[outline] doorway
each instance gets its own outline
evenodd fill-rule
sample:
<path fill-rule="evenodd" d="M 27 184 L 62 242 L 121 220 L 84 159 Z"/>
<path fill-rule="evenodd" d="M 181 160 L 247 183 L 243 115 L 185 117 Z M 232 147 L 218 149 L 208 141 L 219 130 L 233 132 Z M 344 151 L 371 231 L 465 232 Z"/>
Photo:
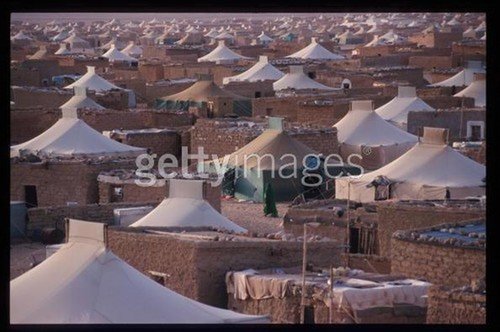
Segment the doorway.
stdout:
<path fill-rule="evenodd" d="M 26 204 L 28 208 L 37 207 L 38 205 L 37 191 L 36 186 L 32 185 L 25 185 L 24 188 L 24 195 Z"/>

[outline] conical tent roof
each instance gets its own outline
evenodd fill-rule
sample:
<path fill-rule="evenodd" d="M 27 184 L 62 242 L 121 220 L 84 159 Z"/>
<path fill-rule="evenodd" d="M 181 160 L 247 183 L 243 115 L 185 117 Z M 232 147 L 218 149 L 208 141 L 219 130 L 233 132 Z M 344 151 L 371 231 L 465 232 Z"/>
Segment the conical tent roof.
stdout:
<path fill-rule="evenodd" d="M 211 80 L 200 80 L 188 88 L 176 94 L 160 98 L 161 100 L 180 101 L 185 101 L 208 102 L 211 98 L 216 97 L 229 97 L 238 100 L 245 100 L 249 98 L 241 96 L 235 94 L 229 91 L 224 90 L 219 87 Z"/>
<path fill-rule="evenodd" d="M 38 48 L 40 49 L 28 58 L 33 60 L 37 59 L 44 59 L 51 55 L 48 51 L 45 45 L 42 45 Z"/>
<path fill-rule="evenodd" d="M 228 165 L 235 167 L 245 167 L 249 169 L 253 169 L 259 167 L 260 170 L 275 170 L 290 163 L 290 158 L 285 157 L 280 158 L 286 154 L 294 155 L 297 159 L 297 163 L 301 164 L 306 156 L 310 154 L 318 155 L 318 153 L 302 143 L 291 137 L 281 129 L 268 129 L 248 144 L 231 154 L 228 160 Z M 255 157 L 251 157 L 252 155 L 263 157 L 260 162 Z M 274 164 L 269 157 L 262 156 L 270 155 L 274 156 Z"/>
<path fill-rule="evenodd" d="M 474 104 L 478 107 L 482 107 L 486 106 L 486 79 L 477 79 L 473 81 L 470 85 L 458 93 L 453 96 L 455 97 L 469 97 L 474 98 Z"/>
<path fill-rule="evenodd" d="M 268 62 L 267 56 L 260 56 L 258 62 L 253 66 L 241 74 L 230 77 L 223 78 L 223 83 L 226 84 L 230 82 L 242 82 L 240 81 L 254 82 L 266 80 L 271 80 L 276 81 L 283 77 L 285 74 L 280 71 Z"/>
<path fill-rule="evenodd" d="M 133 323 L 137 324 L 234 323 L 269 323 L 268 317 L 247 315 L 206 305 L 187 298 L 159 284 L 132 267 L 115 255 L 106 245 L 106 230 L 104 224 L 77 220 L 69 220 L 68 241 L 58 251 L 34 268 L 10 282 L 10 323 L 15 324 L 62 324 L 67 323 L 90 324 L 122 324 Z"/>
<path fill-rule="evenodd" d="M 203 199 L 203 180 L 191 180 L 169 179 L 169 197 L 164 199 L 155 209 L 148 214 L 131 225 L 131 227 L 211 227 L 222 230 L 233 231 L 240 233 L 246 232 L 247 230 L 237 225 L 214 209 L 210 204 Z"/>
<path fill-rule="evenodd" d="M 11 40 L 29 40 L 29 41 L 33 40 L 32 38 L 27 35 L 22 31 L 19 31 L 18 33 L 11 37 Z"/>
<path fill-rule="evenodd" d="M 446 189 L 450 190 L 451 198 L 464 198 L 471 195 L 484 194 L 484 179 L 486 175 L 485 166 L 478 163 L 456 151 L 447 145 L 445 140 L 446 130 L 438 128 L 431 128 L 425 127 L 422 140 L 411 149 L 394 161 L 372 172 L 367 173 L 356 179 L 340 178 L 336 180 L 336 198 L 347 198 L 348 192 L 347 183 L 350 182 L 350 196 L 352 200 L 364 202 L 374 200 L 373 187 L 366 187 L 379 176 L 384 176 L 396 184 L 391 190 L 395 199 L 445 199 Z"/>
<path fill-rule="evenodd" d="M 455 75 L 443 81 L 429 85 L 433 87 L 444 86 L 468 86 L 473 82 L 475 73 L 486 73 L 485 69 L 481 67 L 481 61 L 469 61 L 468 66 L 461 71 Z"/>
<path fill-rule="evenodd" d="M 130 42 L 125 48 L 121 50 L 121 52 L 127 55 L 132 56 L 141 56 L 143 52 L 142 48 L 134 43 L 135 42 Z"/>
<path fill-rule="evenodd" d="M 238 54 L 233 51 L 226 46 L 225 45 L 224 40 L 218 41 L 218 46 L 212 51 L 206 55 L 197 59 L 198 62 L 206 62 L 227 61 L 236 61 L 240 59 L 250 59 Z"/>
<path fill-rule="evenodd" d="M 64 109 L 72 108 L 77 109 L 84 109 L 84 108 L 88 109 L 101 110 L 106 109 L 100 105 L 92 99 L 88 97 L 86 92 L 86 88 L 82 87 L 74 87 L 74 96 L 71 98 L 64 104 L 59 108 Z"/>
<path fill-rule="evenodd" d="M 277 81 L 273 83 L 273 89 L 276 91 L 288 89 L 302 90 L 311 89 L 332 91 L 340 89 L 332 88 L 317 82 L 307 76 L 303 71 L 303 66 L 290 66 L 290 72 Z"/>
<path fill-rule="evenodd" d="M 263 30 L 260 35 L 257 38 L 262 42 L 269 42 L 273 41 L 273 39 L 265 34 Z"/>
<path fill-rule="evenodd" d="M 340 55 L 331 52 L 316 42 L 316 38 L 312 38 L 311 43 L 306 47 L 302 49 L 297 52 L 286 57 L 289 58 L 299 58 L 303 59 L 324 60 L 337 60 L 344 59 L 344 57 Z"/>
<path fill-rule="evenodd" d="M 16 157 L 28 152 L 43 157 L 65 157 L 88 156 L 115 156 L 132 157 L 145 153 L 146 149 L 129 146 L 118 142 L 107 137 L 98 132 L 89 126 L 83 121 L 77 118 L 77 114 L 76 109 L 63 109 L 63 116 L 54 125 L 38 136 L 24 143 L 12 146 L 10 151 L 11 157 Z"/>
<path fill-rule="evenodd" d="M 338 122 L 333 126 L 337 128 L 337 135 L 339 143 L 343 143 L 358 146 L 383 146 L 407 143 L 410 142 L 417 142 L 417 137 L 400 129 L 384 120 L 376 113 L 373 110 L 371 101 L 356 101 L 352 103 L 352 109 Z"/>
<path fill-rule="evenodd" d="M 84 87 L 89 90 L 93 90 L 97 92 L 101 92 L 116 89 L 122 90 L 122 88 L 118 87 L 104 79 L 95 73 L 95 67 L 91 66 L 87 66 L 87 73 L 80 78 L 78 80 L 67 86 L 63 89 L 71 89 L 77 86 Z"/>
<path fill-rule="evenodd" d="M 109 50 L 101 56 L 108 59 L 111 62 L 117 61 L 132 62 L 137 62 L 137 59 L 134 58 L 118 50 L 114 44 L 113 44 Z"/>
<path fill-rule="evenodd" d="M 417 96 L 415 87 L 405 86 L 398 86 L 398 95 L 386 104 L 376 109 L 375 112 L 385 120 L 399 124 L 406 124 L 409 111 L 434 111 L 434 109 Z"/>

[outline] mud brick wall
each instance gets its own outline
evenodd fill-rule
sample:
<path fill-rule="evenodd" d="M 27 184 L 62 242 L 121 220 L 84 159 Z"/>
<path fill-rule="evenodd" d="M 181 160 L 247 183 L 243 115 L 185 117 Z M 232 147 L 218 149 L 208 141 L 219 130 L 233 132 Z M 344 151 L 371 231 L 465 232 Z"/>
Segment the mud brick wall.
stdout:
<path fill-rule="evenodd" d="M 167 96 L 180 92 L 190 87 L 194 82 L 189 82 L 187 83 L 179 83 L 164 85 L 151 85 L 149 84 L 145 85 L 145 94 L 143 96 L 150 106 L 154 106 L 155 101 L 157 98 L 161 98 Z"/>
<path fill-rule="evenodd" d="M 159 63 L 157 64 L 147 64 L 139 63 L 138 70 L 139 72 L 139 76 L 147 82 L 155 82 L 164 78 L 164 74 L 163 65 Z"/>
<path fill-rule="evenodd" d="M 431 286 L 428 292 L 427 324 L 486 324 L 486 295 L 463 292 L 456 290 L 451 290 L 447 287 L 439 286 Z"/>
<path fill-rule="evenodd" d="M 432 107 L 436 109 L 446 109 L 458 107 L 461 107 L 463 102 L 464 107 L 474 107 L 474 99 L 469 97 L 463 98 L 456 97 L 450 96 L 430 96 L 428 97 L 422 97 L 423 101 L 430 105 Z"/>
<path fill-rule="evenodd" d="M 108 224 L 114 224 L 114 209 L 145 206 L 156 206 L 159 202 L 150 202 L 146 201 L 144 202 L 108 203 L 109 204 L 96 204 L 69 206 L 64 205 L 60 206 L 41 207 L 28 209 L 27 235 L 31 236 L 35 230 L 40 230 L 46 227 L 55 227 L 56 223 L 64 231 L 64 218 L 70 218 L 95 222 L 100 222 Z"/>
<path fill-rule="evenodd" d="M 11 87 L 11 100 L 15 102 L 15 107 L 20 109 L 25 108 L 34 108 L 38 107 L 45 108 L 58 108 L 69 100 L 74 94 L 69 90 L 46 90 L 29 88 L 21 87 Z"/>
<path fill-rule="evenodd" d="M 137 147 L 141 147 L 149 149 L 151 154 L 157 154 L 159 157 L 165 154 L 171 154 L 179 158 L 181 153 L 181 142 L 180 135 L 174 130 L 170 131 L 152 132 L 145 132 L 123 133 L 125 134 L 116 133 L 112 134 L 112 138 L 124 144 L 125 144 Z"/>
<path fill-rule="evenodd" d="M 359 57 L 363 58 L 364 57 L 371 57 L 382 56 L 391 54 L 395 52 L 395 46 L 389 45 L 383 45 L 385 46 L 364 47 L 362 47 L 358 48 L 359 52 Z"/>
<path fill-rule="evenodd" d="M 111 197 L 113 188 L 117 187 L 121 187 L 123 191 L 123 197 L 122 202 L 128 203 L 153 202 L 160 202 L 169 195 L 169 187 L 165 185 L 164 181 L 158 181 L 157 186 L 143 187 L 139 186 L 132 182 L 114 183 L 99 181 L 99 203 L 104 204 L 111 203 Z M 219 212 L 221 212 L 221 186 L 213 186 L 208 182 L 203 183 L 203 197 L 213 208 Z"/>
<path fill-rule="evenodd" d="M 145 274 L 149 270 L 166 273 L 170 275 L 166 280 L 166 286 L 183 295 L 198 301 L 223 308 L 227 308 L 227 293 L 225 281 L 225 274 L 232 270 L 242 270 L 250 268 L 259 269 L 274 267 L 290 267 L 300 265 L 302 258 L 302 243 L 273 240 L 256 239 L 243 242 L 182 239 L 172 236 L 139 233 L 112 227 L 108 233 L 109 247 L 115 254 Z M 310 243 L 308 247 L 308 260 L 318 266 L 339 265 L 339 253 L 334 243 L 323 242 L 321 243 Z"/>
<path fill-rule="evenodd" d="M 136 110 L 127 112 L 112 110 L 105 110 L 100 112 L 83 110 L 78 111 L 80 119 L 99 132 L 117 129 L 134 129 L 157 128 L 189 126 L 193 123 L 193 116 L 185 112 L 174 112 L 149 110 Z M 15 109 L 10 112 L 11 143 L 21 143 L 33 138 L 42 133 L 55 123 L 61 116 L 61 110 L 52 108 L 50 109 L 33 109 L 21 110 Z"/>
<path fill-rule="evenodd" d="M 450 56 L 413 56 L 409 58 L 409 65 L 419 67 L 426 69 L 441 68 L 451 68 L 457 66 L 457 64 L 453 62 L 453 58 Z"/>
<path fill-rule="evenodd" d="M 386 54 L 386 55 L 374 57 L 364 57 L 360 59 L 360 65 L 363 67 L 380 67 L 401 66 L 405 66 L 409 64 L 409 54 Z"/>
<path fill-rule="evenodd" d="M 337 131 L 334 129 L 327 129 L 323 130 L 319 129 L 317 131 L 311 132 L 302 132 L 296 133 L 290 132 L 290 136 L 301 142 L 315 151 L 324 154 L 325 156 L 338 153 L 339 149 L 339 145 L 337 137 Z"/>
<path fill-rule="evenodd" d="M 421 127 L 428 127 L 449 128 L 449 141 L 452 142 L 465 140 L 467 133 L 467 121 L 482 121 L 486 122 L 486 111 L 478 109 L 472 110 L 445 110 L 433 112 L 420 112 L 410 111 L 408 114 L 408 132 L 409 132 L 417 136 Z"/>
<path fill-rule="evenodd" d="M 393 237 L 391 240 L 391 274 L 401 274 L 415 278 L 423 278 L 434 284 L 443 285 L 454 287 L 470 284 L 472 280 L 484 277 L 486 272 L 486 260 L 485 251 L 480 249 L 470 249 L 463 247 L 456 247 L 452 246 L 428 244 L 421 241 L 397 239 Z"/>
<path fill-rule="evenodd" d="M 391 257 L 391 238 L 393 233 L 398 230 L 406 230 L 425 227 L 432 226 L 448 222 L 455 222 L 480 218 L 485 216 L 485 210 L 475 209 L 453 208 L 445 208 L 420 206 L 399 206 L 396 204 L 379 204 L 377 210 L 379 219 L 378 226 L 378 235 L 380 252 L 380 256 Z"/>
<path fill-rule="evenodd" d="M 82 162 L 67 162 L 25 163 L 10 162 L 10 199 L 24 201 L 25 199 L 24 186 L 29 185 L 36 185 L 38 204 L 39 206 L 64 205 L 69 201 L 81 204 L 98 203 L 98 190 L 97 175 L 102 171 L 117 168 L 131 167 L 133 164 L 133 160 L 124 160 L 115 162 L 106 162 L 99 164 L 89 164 Z"/>
<path fill-rule="evenodd" d="M 261 97 L 271 97 L 275 95 L 272 85 L 274 81 L 268 81 L 250 82 L 231 82 L 225 85 L 224 84 L 224 89 L 232 92 L 238 95 L 244 96 L 250 98 L 256 98 L 256 93 L 259 92 Z"/>

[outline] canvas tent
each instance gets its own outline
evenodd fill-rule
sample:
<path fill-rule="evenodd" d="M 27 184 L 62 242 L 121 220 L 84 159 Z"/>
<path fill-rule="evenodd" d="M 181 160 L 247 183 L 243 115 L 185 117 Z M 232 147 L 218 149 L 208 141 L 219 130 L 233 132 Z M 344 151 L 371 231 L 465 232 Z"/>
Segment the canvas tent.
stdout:
<path fill-rule="evenodd" d="M 331 91 L 340 90 L 340 89 L 329 87 L 317 82 L 310 78 L 305 74 L 303 70 L 303 66 L 290 66 L 289 73 L 287 74 L 277 81 L 273 83 L 273 90 L 277 91 L 289 89 L 300 90 L 318 90 Z"/>
<path fill-rule="evenodd" d="M 274 190 L 276 201 L 290 201 L 312 187 L 304 186 L 301 182 L 303 171 L 308 162 L 309 156 L 318 161 L 319 153 L 290 136 L 283 129 L 282 118 L 269 117 L 269 128 L 256 138 L 246 145 L 233 153 L 218 160 L 205 163 L 202 170 L 199 163 L 198 172 L 216 172 L 220 175 L 224 175 L 223 190 L 233 189 L 235 197 L 239 199 L 252 200 L 258 202 L 263 202 L 264 196 L 264 189 L 269 182 Z M 328 170 L 330 174 L 337 174 L 344 169 L 333 167 Z M 320 173 L 323 168 L 320 160 L 318 169 Z M 220 169 L 214 166 L 215 161 L 220 164 Z M 295 168 L 297 176 L 292 176 Z M 296 169 L 293 164 L 295 158 Z M 284 176 L 280 176 L 280 169 Z M 313 171 L 308 173 L 317 173 Z"/>
<path fill-rule="evenodd" d="M 73 108 L 62 110 L 63 114 L 61 118 L 51 127 L 38 136 L 24 143 L 12 146 L 10 150 L 10 154 L 11 158 L 31 154 L 41 157 L 64 157 L 68 158 L 82 156 L 104 156 L 129 157 L 135 157 L 146 152 L 146 149 L 129 146 L 118 142 L 107 137 L 98 132 L 89 126 L 82 120 L 77 118 L 77 110 Z"/>
<path fill-rule="evenodd" d="M 141 56 L 142 56 L 143 51 L 142 48 L 135 44 L 135 42 L 131 41 L 126 47 L 121 50 L 121 52 L 129 56 L 137 58 Z"/>
<path fill-rule="evenodd" d="M 485 77 L 476 77 L 472 83 L 467 87 L 461 91 L 454 95 L 454 97 L 467 97 L 474 98 L 474 105 L 477 107 L 486 107 L 486 81 Z"/>
<path fill-rule="evenodd" d="M 135 95 L 133 90 L 124 89 L 113 84 L 104 79 L 95 73 L 95 66 L 87 66 L 87 73 L 71 84 L 63 88 L 66 89 L 72 89 L 77 86 L 84 87 L 95 92 L 100 93 L 112 90 L 124 90 L 128 92 L 128 107 L 136 107 L 136 100 Z"/>
<path fill-rule="evenodd" d="M 423 137 L 415 146 L 396 160 L 377 170 L 365 174 L 358 178 L 343 177 L 336 180 L 336 199 L 349 199 L 360 202 L 369 202 L 374 201 L 377 188 L 372 182 L 379 177 L 385 177 L 390 181 L 389 190 L 389 199 L 406 200 L 444 200 L 447 196 L 451 199 L 462 199 L 467 197 L 485 194 L 484 181 L 486 174 L 485 167 L 451 148 L 446 142 L 447 129 L 424 127 Z"/>
<path fill-rule="evenodd" d="M 213 62 L 220 63 L 235 62 L 242 59 L 251 59 L 236 53 L 227 47 L 224 40 L 218 40 L 218 46 L 213 50 L 209 53 L 202 57 L 198 58 L 197 62 Z"/>
<path fill-rule="evenodd" d="M 92 99 L 87 96 L 87 89 L 84 87 L 78 87 L 78 86 L 74 88 L 74 96 L 71 98 L 64 104 L 59 108 L 64 109 L 72 108 L 77 109 L 84 109 L 84 108 L 88 109 L 101 110 L 106 109 L 100 105 Z"/>
<path fill-rule="evenodd" d="M 340 60 L 345 58 L 340 55 L 331 52 L 322 46 L 318 42 L 317 44 L 316 38 L 313 37 L 310 44 L 304 48 L 292 54 L 287 56 L 287 58 L 298 58 L 312 60 Z"/>
<path fill-rule="evenodd" d="M 231 99 L 233 103 L 233 110 L 234 114 L 250 116 L 252 115 L 251 101 L 249 98 L 237 95 L 229 91 L 223 90 L 213 82 L 213 80 L 206 78 L 201 79 L 188 88 L 176 94 L 160 98 L 156 100 L 156 109 L 170 109 L 188 111 L 190 106 L 201 107 L 211 101 L 219 97 Z"/>
<path fill-rule="evenodd" d="M 486 73 L 485 69 L 481 65 L 481 61 L 469 61 L 466 68 L 461 71 L 455 75 L 445 80 L 430 85 L 431 87 L 450 86 L 468 86 L 473 82 L 474 78 L 474 74 L 479 73 Z"/>
<path fill-rule="evenodd" d="M 111 62 L 120 62 L 135 63 L 139 62 L 134 58 L 120 51 L 116 48 L 115 44 L 112 44 L 110 49 L 101 56 L 105 58 L 106 58 Z"/>
<path fill-rule="evenodd" d="M 269 317 L 247 315 L 206 305 L 183 296 L 161 285 L 132 267 L 115 255 L 107 246 L 107 230 L 105 224 L 70 219 L 67 225 L 67 242 L 55 253 L 37 266 L 10 282 L 10 324 L 17 324 L 188 324 L 269 323 Z"/>
<path fill-rule="evenodd" d="M 214 209 L 208 202 L 203 199 L 203 180 L 169 179 L 169 197 L 164 199 L 155 209 L 148 214 L 131 225 L 130 227 L 201 227 L 211 227 L 217 229 L 242 233 L 246 232 L 247 230 L 237 225 Z"/>
<path fill-rule="evenodd" d="M 351 104 L 351 110 L 338 122 L 334 126 L 337 130 L 337 135 L 340 146 L 339 153 L 345 162 L 351 154 L 358 154 L 362 156 L 362 160 L 358 163 L 365 168 L 371 170 L 376 169 L 392 161 L 400 156 L 414 146 L 417 141 L 417 137 L 400 129 L 381 118 L 373 109 L 373 102 L 368 100 L 366 101 L 353 101 Z M 359 158 L 355 158 L 353 162 L 358 162 Z"/>
<path fill-rule="evenodd" d="M 398 95 L 386 104 L 376 109 L 375 111 L 380 117 L 406 131 L 407 129 L 407 119 L 409 111 L 433 111 L 435 110 L 416 95 L 416 88 L 409 86 L 398 86 Z"/>
<path fill-rule="evenodd" d="M 280 71 L 268 62 L 268 56 L 260 56 L 258 62 L 253 66 L 241 74 L 230 77 L 225 77 L 223 80 L 223 84 L 227 84 L 231 82 L 244 82 L 242 81 L 250 82 L 254 82 L 268 80 L 276 81 L 283 77 L 285 74 Z"/>

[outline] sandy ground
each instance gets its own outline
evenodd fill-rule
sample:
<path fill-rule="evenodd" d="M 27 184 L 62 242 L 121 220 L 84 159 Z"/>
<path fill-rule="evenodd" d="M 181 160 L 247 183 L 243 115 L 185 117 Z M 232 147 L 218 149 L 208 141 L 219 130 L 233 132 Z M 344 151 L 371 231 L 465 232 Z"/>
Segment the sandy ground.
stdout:
<path fill-rule="evenodd" d="M 263 216 L 263 203 L 249 203 L 245 202 L 239 203 L 234 200 L 222 200 L 221 205 L 222 214 L 240 226 L 246 228 L 251 232 L 262 233 L 274 233 L 283 229 L 281 225 L 284 215 L 288 209 L 288 203 L 276 203 L 279 217 L 278 218 L 266 217 Z"/>
<path fill-rule="evenodd" d="M 36 261 L 38 263 L 42 261 L 45 257 L 45 247 L 42 243 L 30 242 L 27 241 L 21 242 L 20 241 L 12 242 L 10 246 L 10 279 L 13 279 L 27 271 L 31 268 L 31 264 Z"/>

